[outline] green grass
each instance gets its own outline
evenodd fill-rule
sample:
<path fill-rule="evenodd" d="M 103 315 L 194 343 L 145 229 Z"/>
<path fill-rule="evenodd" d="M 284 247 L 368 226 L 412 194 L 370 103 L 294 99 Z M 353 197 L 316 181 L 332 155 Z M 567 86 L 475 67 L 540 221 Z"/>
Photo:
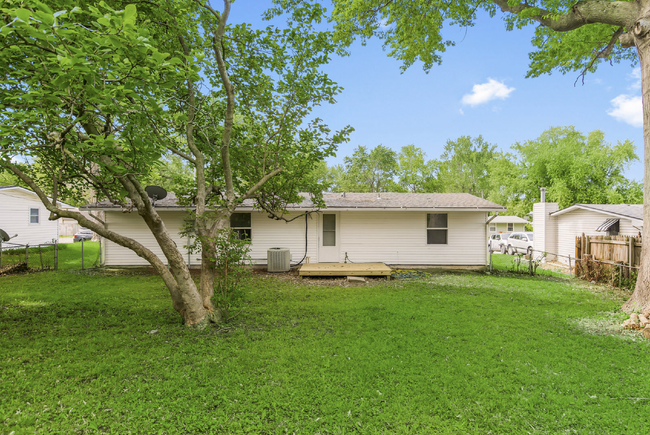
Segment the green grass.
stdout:
<path fill-rule="evenodd" d="M 650 390 L 650 345 L 633 334 L 622 335 L 615 326 L 623 318 L 618 310 L 623 297 L 603 287 L 549 277 L 438 274 L 419 279 L 355 287 L 309 285 L 258 276 L 244 287 L 244 311 L 227 327 L 199 332 L 185 329 L 171 306 L 167 291 L 157 276 L 128 275 L 112 277 L 67 271 L 0 277 L 0 433 L 240 433 L 367 434 L 562 433 L 599 434 L 646 433 L 649 424 Z"/>
<path fill-rule="evenodd" d="M 82 243 L 62 243 L 58 245 L 59 269 L 82 269 Z M 55 255 L 54 246 L 41 247 L 43 248 L 33 247 L 29 249 L 29 266 L 33 269 L 41 269 L 41 256 L 43 261 L 43 267 L 46 269 L 53 269 Z M 89 268 L 94 267 L 99 264 L 99 242 L 90 242 L 86 241 L 83 245 L 83 268 Z M 25 261 L 25 249 L 4 250 L 2 257 L 2 264 L 4 265 L 17 263 Z"/>
<path fill-rule="evenodd" d="M 491 257 L 492 264 L 492 268 L 498 272 L 516 272 L 526 274 L 528 273 L 528 268 L 529 260 L 524 259 L 523 255 L 515 255 L 499 254 L 493 253 Z M 552 269 L 546 269 L 539 266 L 536 271 L 536 275 L 547 276 L 552 276 L 562 278 L 569 278 L 570 275 L 561 271 Z M 517 259 L 521 260 L 519 264 L 517 264 Z"/>

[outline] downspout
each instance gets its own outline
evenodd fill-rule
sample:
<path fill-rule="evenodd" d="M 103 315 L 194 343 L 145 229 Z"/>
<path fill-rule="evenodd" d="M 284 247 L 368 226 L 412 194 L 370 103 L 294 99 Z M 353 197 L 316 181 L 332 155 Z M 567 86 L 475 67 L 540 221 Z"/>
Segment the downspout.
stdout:
<path fill-rule="evenodd" d="M 490 222 L 499 215 L 499 212 L 496 212 L 496 214 L 488 218 L 485 224 L 485 228 L 484 231 L 485 238 L 484 240 L 488 241 L 488 237 L 487 237 L 489 233 L 488 228 Z M 488 248 L 487 243 L 483 246 L 485 247 L 486 259 L 486 266 L 490 267 L 491 270 L 491 253 Z"/>

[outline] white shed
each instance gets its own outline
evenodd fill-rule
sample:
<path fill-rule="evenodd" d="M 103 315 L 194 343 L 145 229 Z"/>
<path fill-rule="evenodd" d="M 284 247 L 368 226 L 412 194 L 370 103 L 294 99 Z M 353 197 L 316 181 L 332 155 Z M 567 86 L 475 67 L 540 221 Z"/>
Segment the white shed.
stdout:
<path fill-rule="evenodd" d="M 52 221 L 48 219 L 50 214 L 35 193 L 28 189 L 16 186 L 0 186 L 0 229 L 4 230 L 10 237 L 17 236 L 11 239 L 10 243 L 22 245 L 35 245 L 55 242 L 58 238 L 58 221 Z M 71 207 L 66 204 L 62 204 L 66 207 Z"/>
<path fill-rule="evenodd" d="M 642 232 L 643 222 L 643 204 L 578 204 L 559 210 L 557 203 L 539 203 L 534 205 L 534 237 L 535 249 L 559 255 L 557 260 L 567 263 L 569 256 L 575 257 L 575 241 L 577 236 L 588 235 L 614 235 L 637 236 Z"/>
<path fill-rule="evenodd" d="M 289 217 L 301 216 L 290 222 L 269 219 L 266 214 L 255 209 L 253 201 L 247 201 L 239 208 L 230 225 L 237 231 L 250 237 L 252 245 L 252 257 L 255 263 L 266 264 L 267 249 L 276 247 L 289 248 L 292 263 L 297 263 L 309 256 L 312 263 L 323 262 L 381 262 L 397 265 L 426 265 L 484 267 L 488 260 L 486 246 L 488 212 L 505 211 L 504 207 L 469 194 L 416 193 L 324 193 L 325 209 L 316 210 L 306 194 L 302 203 L 288 206 Z M 105 212 L 105 221 L 109 229 L 142 242 L 164 260 L 163 255 L 145 224 L 136 212 L 126 213 L 108 203 L 99 203 L 83 207 L 87 210 L 101 210 Z M 187 209 L 176 205 L 175 197 L 171 193 L 166 199 L 156 201 L 156 207 L 167 227 L 174 235 L 177 246 L 182 247 L 188 242 L 178 234 Z M 147 265 L 146 261 L 127 249 L 108 241 L 104 245 L 104 264 L 110 266 Z M 200 264 L 200 254 L 189 255 L 186 250 L 187 262 L 194 266 Z"/>

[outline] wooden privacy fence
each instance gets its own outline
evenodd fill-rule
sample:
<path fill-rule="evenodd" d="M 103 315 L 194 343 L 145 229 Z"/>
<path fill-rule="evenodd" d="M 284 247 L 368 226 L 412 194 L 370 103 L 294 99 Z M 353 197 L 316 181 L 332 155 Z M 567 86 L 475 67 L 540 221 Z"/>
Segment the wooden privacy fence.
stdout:
<path fill-rule="evenodd" d="M 634 267 L 638 267 L 640 263 L 642 242 L 641 237 L 617 236 L 586 236 L 583 232 L 582 237 L 576 237 L 575 252 L 576 259 L 582 259 L 584 255 L 590 255 L 593 259 L 608 263 L 623 264 Z"/>
<path fill-rule="evenodd" d="M 576 261 L 575 270 L 575 275 L 587 280 L 604 281 L 611 281 L 612 286 L 617 279 L 620 287 L 623 279 L 631 279 L 636 280 L 636 273 L 632 273 L 640 266 L 642 241 L 642 237 L 618 236 L 587 236 L 583 233 L 581 237 L 576 237 L 575 250 Z"/>

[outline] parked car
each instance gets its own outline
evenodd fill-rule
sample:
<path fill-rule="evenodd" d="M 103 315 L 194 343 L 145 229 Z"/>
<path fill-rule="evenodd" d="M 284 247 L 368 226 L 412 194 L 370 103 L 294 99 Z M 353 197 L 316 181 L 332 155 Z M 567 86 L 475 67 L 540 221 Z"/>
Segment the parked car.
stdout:
<path fill-rule="evenodd" d="M 73 242 L 78 242 L 86 240 L 87 241 L 91 240 L 94 234 L 92 230 L 86 229 L 81 229 L 80 231 L 75 234 L 74 235 Z"/>
<path fill-rule="evenodd" d="M 508 233 L 500 233 L 491 235 L 488 241 L 488 248 L 489 252 L 502 251 L 502 246 L 508 238 L 510 234 Z M 505 249 L 501 253 L 505 253 Z"/>
<path fill-rule="evenodd" d="M 507 245 L 506 250 L 508 254 L 513 255 L 516 253 L 525 253 L 528 255 L 532 255 L 533 245 L 533 232 L 516 232 L 511 234 L 507 240 Z"/>

